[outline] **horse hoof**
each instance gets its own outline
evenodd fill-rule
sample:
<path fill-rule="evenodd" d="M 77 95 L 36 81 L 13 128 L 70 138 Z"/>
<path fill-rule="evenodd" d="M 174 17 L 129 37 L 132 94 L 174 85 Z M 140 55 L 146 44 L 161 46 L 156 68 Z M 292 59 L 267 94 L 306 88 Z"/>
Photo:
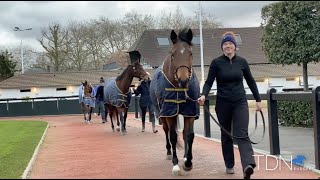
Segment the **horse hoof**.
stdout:
<path fill-rule="evenodd" d="M 173 166 L 172 173 L 173 176 L 181 176 L 181 174 L 182 176 L 181 171 L 178 165 L 174 165 L 176 166 Z"/>
<path fill-rule="evenodd" d="M 191 171 L 193 167 L 192 163 L 190 167 L 188 167 L 186 166 L 184 162 L 183 167 L 183 169 L 186 171 Z"/>
<path fill-rule="evenodd" d="M 186 171 L 191 171 L 193 167 L 193 165 L 191 161 L 189 165 L 187 162 L 187 158 L 184 158 L 183 170 L 184 169 Z M 189 166 L 187 166 L 188 164 Z M 186 166 L 186 164 L 187 164 L 187 165 Z M 190 165 L 190 164 L 191 164 L 192 165 Z"/>
<path fill-rule="evenodd" d="M 120 128 L 118 127 L 116 128 L 117 132 L 120 132 Z"/>
<path fill-rule="evenodd" d="M 172 155 L 167 155 L 166 158 L 166 160 L 172 160 Z"/>
<path fill-rule="evenodd" d="M 115 129 L 112 129 L 113 132 L 115 132 Z"/>

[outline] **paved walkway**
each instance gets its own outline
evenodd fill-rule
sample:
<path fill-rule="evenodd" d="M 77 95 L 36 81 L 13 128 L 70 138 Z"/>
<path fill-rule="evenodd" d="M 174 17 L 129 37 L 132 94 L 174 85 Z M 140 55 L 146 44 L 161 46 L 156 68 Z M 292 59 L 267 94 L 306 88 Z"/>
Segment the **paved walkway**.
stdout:
<path fill-rule="evenodd" d="M 290 159 L 295 157 L 298 155 L 302 155 L 306 157 L 304 163 L 306 167 L 315 168 L 315 160 L 314 137 L 314 132 L 313 128 L 289 127 L 279 126 L 279 132 L 280 152 L 282 157 Z M 265 118 L 266 127 L 265 136 L 263 140 L 258 144 L 253 145 L 253 148 L 260 152 L 262 152 L 270 154 L 269 134 L 268 123 L 268 113 L 266 108 L 264 108 L 263 111 Z M 210 118 L 211 139 L 216 141 L 220 141 L 221 134 L 219 126 Z M 194 131 L 199 135 L 204 136 L 204 119 L 203 110 L 200 110 L 201 114 L 199 120 L 195 120 Z M 259 114 L 257 129 L 251 137 L 252 140 L 256 142 L 260 141 L 263 133 L 263 127 L 262 120 Z M 249 114 L 250 119 L 249 124 L 249 135 L 254 131 L 255 121 L 255 110 L 250 107 Z M 210 112 L 216 117 L 215 111 L 212 106 Z M 183 122 L 181 116 L 180 127 L 183 127 Z M 136 119 L 140 121 L 140 118 Z"/>
<path fill-rule="evenodd" d="M 152 133 L 151 124 L 146 124 L 146 132 L 141 133 L 141 122 L 134 119 L 134 113 L 128 116 L 127 128 L 128 134 L 123 136 L 119 133 L 113 133 L 110 126 L 110 122 L 102 125 L 100 117 L 93 117 L 93 123 L 89 125 L 84 123 L 81 115 L 65 116 L 44 116 L 21 118 L 0 118 L 3 119 L 13 119 L 40 120 L 49 122 L 49 127 L 44 141 L 41 147 L 30 176 L 31 179 L 40 178 L 70 178 L 74 179 L 83 178 L 128 178 L 132 179 L 139 178 L 166 179 L 171 178 L 180 179 L 185 178 L 189 179 L 228 178 L 237 179 L 242 177 L 241 167 L 238 150 L 235 150 L 236 165 L 235 166 L 235 174 L 231 175 L 226 175 L 221 151 L 221 144 L 212 140 L 196 137 L 194 141 L 193 156 L 194 169 L 190 172 L 184 172 L 182 169 L 182 176 L 176 177 L 171 176 L 172 162 L 165 159 L 166 150 L 164 133 L 158 125 L 160 131 L 156 134 Z M 294 166 L 291 171 L 283 161 L 277 166 L 278 161 L 273 158 L 267 158 L 264 156 L 259 159 L 259 163 L 252 178 L 266 178 L 270 179 L 281 178 L 305 178 L 318 178 L 320 175 L 309 170 L 302 170 Z M 179 163 L 181 168 L 183 155 L 183 150 L 178 150 Z M 274 170 L 265 170 L 267 165 L 269 169 L 276 169 Z"/>

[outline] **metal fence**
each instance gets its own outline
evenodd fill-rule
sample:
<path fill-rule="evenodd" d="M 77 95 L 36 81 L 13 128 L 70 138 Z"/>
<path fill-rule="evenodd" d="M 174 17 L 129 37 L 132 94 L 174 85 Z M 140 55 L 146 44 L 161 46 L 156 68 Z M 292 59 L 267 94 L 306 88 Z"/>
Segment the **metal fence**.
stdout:
<path fill-rule="evenodd" d="M 42 97 L 30 98 L 26 99 L 24 98 L 20 98 L 0 99 L 0 117 L 7 117 L 26 116 L 49 115 L 77 114 L 81 114 L 81 107 L 78 99 L 78 95 L 73 96 L 51 97 Z M 134 107 L 130 107 L 128 112 L 134 112 Z M 98 112 L 98 108 L 94 108 L 93 112 L 96 113 Z"/>
<path fill-rule="evenodd" d="M 270 154 L 275 155 L 280 155 L 278 113 L 277 101 L 307 101 L 312 102 L 314 137 L 314 141 L 315 165 L 316 169 L 320 169 L 320 119 L 320 86 L 312 89 L 312 92 L 283 92 L 277 93 L 276 89 L 272 88 L 267 91 L 267 94 L 260 94 L 262 100 L 267 100 L 268 104 L 268 119 L 270 150 Z M 0 99 L 0 117 L 21 116 L 50 115 L 75 114 L 81 114 L 81 109 L 79 103 L 78 96 L 65 96 L 63 97 L 41 97 L 26 99 L 18 99 L 14 98 L 10 99 Z M 210 122 L 210 116 L 203 108 L 204 114 L 204 137 L 211 137 Z M 133 96 L 134 100 L 130 105 L 129 112 L 135 112 L 135 117 L 138 118 L 139 112 L 139 97 Z M 210 101 L 216 100 L 216 95 L 209 95 L 209 98 L 205 101 L 205 105 L 209 109 Z M 252 94 L 247 95 L 247 100 L 255 100 Z M 94 112 L 99 111 L 95 107 Z M 22 102 L 16 102 L 18 101 L 24 101 Z"/>
<path fill-rule="evenodd" d="M 262 100 L 267 100 L 268 108 L 268 119 L 270 154 L 275 155 L 280 155 L 279 132 L 278 110 L 277 101 L 305 101 L 312 102 L 313 119 L 314 139 L 314 143 L 315 165 L 316 169 L 320 169 L 320 148 L 319 150 L 320 144 L 320 96 L 319 94 L 320 90 L 320 86 L 313 88 L 311 92 L 281 92 L 277 93 L 275 88 L 268 89 L 267 94 L 260 94 Z M 211 137 L 210 122 L 210 115 L 203 108 L 204 118 L 204 137 Z M 205 101 L 205 105 L 210 111 L 209 105 L 211 101 L 216 99 L 216 95 L 210 95 L 208 99 Z M 247 95 L 247 100 L 255 100 L 253 95 Z"/>

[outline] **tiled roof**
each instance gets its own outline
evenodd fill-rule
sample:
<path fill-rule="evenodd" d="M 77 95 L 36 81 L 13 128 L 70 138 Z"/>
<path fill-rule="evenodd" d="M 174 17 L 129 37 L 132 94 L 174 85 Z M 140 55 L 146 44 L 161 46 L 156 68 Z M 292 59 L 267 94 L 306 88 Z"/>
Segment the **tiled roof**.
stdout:
<path fill-rule="evenodd" d="M 0 89 L 13 88 L 51 87 L 57 87 L 76 86 L 80 85 L 81 81 L 87 80 L 90 83 L 94 85 L 99 84 L 100 77 L 104 77 L 104 79 L 108 79 L 112 77 L 115 77 L 121 74 L 124 70 L 116 70 L 112 71 L 93 71 L 71 72 L 42 73 L 35 73 L 15 75 L 15 76 L 5 80 L 0 83 Z M 286 66 L 270 64 L 259 64 L 255 65 L 250 65 L 251 72 L 255 78 L 272 77 L 291 77 L 302 76 L 302 66 L 292 65 L 286 65 Z M 308 63 L 308 74 L 314 76 L 320 76 L 320 64 Z M 194 67 L 194 71 L 195 71 L 199 80 L 201 80 L 201 67 Z M 204 75 L 206 80 L 209 66 L 205 66 L 205 70 Z M 149 69 L 145 71 L 147 71 L 152 75 L 155 70 L 153 69 Z M 132 84 L 138 84 L 138 79 L 134 78 Z"/>
<path fill-rule="evenodd" d="M 239 51 L 238 49 L 237 54 L 246 58 L 249 63 L 267 63 L 269 62 L 266 58 L 262 49 L 261 36 L 262 38 L 262 29 L 259 27 L 250 27 L 246 28 L 228 28 L 206 29 L 202 29 L 203 43 L 203 50 L 204 64 L 209 65 L 213 58 L 218 56 L 222 54 L 220 43 L 221 37 L 224 32 L 228 31 L 232 31 L 236 34 L 240 34 L 241 39 L 242 43 L 238 45 Z M 151 30 L 146 30 L 141 36 L 134 44 L 129 50 L 138 50 L 142 55 L 147 62 L 152 66 L 158 66 L 161 64 L 168 53 L 171 47 L 172 46 L 159 46 L 157 41 L 157 37 L 168 37 L 171 45 L 172 43 L 170 37 L 171 29 L 155 29 Z M 200 45 L 194 45 L 193 50 L 194 59 L 193 63 L 196 65 L 201 65 L 200 52 Z M 199 29 L 193 29 L 193 35 L 197 36 L 201 35 Z M 179 29 L 174 32 L 178 33 Z"/>

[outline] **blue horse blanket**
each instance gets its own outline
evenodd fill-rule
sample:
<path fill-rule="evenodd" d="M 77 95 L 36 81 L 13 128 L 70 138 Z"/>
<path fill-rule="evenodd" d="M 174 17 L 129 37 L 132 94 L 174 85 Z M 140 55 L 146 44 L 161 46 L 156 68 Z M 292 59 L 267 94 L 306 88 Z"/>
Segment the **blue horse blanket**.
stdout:
<path fill-rule="evenodd" d="M 129 108 L 131 100 L 132 95 L 130 90 L 125 94 L 123 94 L 117 86 L 116 83 L 115 78 L 114 78 L 106 81 L 104 87 L 104 103 L 110 104 L 117 107 L 120 107 L 124 105 L 125 108 Z"/>
<path fill-rule="evenodd" d="M 194 100 L 198 99 L 200 95 L 200 88 L 198 80 L 195 73 L 193 73 L 187 89 L 184 89 L 176 87 L 169 82 L 162 70 L 162 65 L 156 69 L 155 73 L 152 78 L 150 86 L 150 93 L 151 99 L 155 107 L 156 118 L 163 117 L 170 117 L 175 116 L 179 114 L 183 115 L 185 117 L 195 117 L 195 119 L 199 119 L 199 105 L 197 101 L 192 101 L 186 97 L 185 91 L 190 98 Z"/>
<path fill-rule="evenodd" d="M 90 98 L 88 98 L 84 97 L 84 89 L 83 85 L 80 85 L 79 90 L 79 103 L 85 102 L 84 103 L 86 104 L 84 105 L 89 105 L 91 107 L 95 107 L 95 102 L 93 98 L 95 97 L 96 93 L 96 88 L 94 88 L 90 83 L 90 85 L 92 88 L 92 90 Z"/>

